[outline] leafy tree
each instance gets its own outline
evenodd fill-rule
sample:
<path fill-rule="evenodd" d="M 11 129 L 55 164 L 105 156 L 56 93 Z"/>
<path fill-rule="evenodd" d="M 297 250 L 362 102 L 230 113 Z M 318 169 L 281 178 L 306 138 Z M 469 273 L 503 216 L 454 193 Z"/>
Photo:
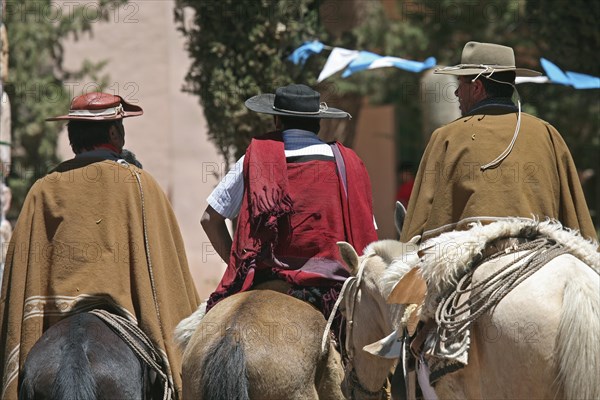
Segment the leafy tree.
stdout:
<path fill-rule="evenodd" d="M 248 111 L 243 104 L 246 99 L 259 93 L 272 93 L 275 88 L 297 81 L 313 85 L 317 74 L 314 62 L 311 58 L 304 68 L 298 68 L 285 59 L 303 41 L 318 39 L 324 41 L 327 35 L 319 24 L 319 2 L 315 0 L 276 1 L 270 0 L 228 0 L 216 1 L 194 0 L 178 0 L 175 15 L 180 30 L 187 38 L 187 48 L 193 61 L 186 78 L 185 90 L 198 96 L 203 107 L 208 126 L 210 140 L 214 142 L 227 162 L 242 155 L 252 137 L 263 133 L 272 128 L 272 120 Z M 189 7 L 195 12 L 193 22 L 188 24 L 185 10 Z"/>
<path fill-rule="evenodd" d="M 535 39 L 537 53 L 555 63 L 564 70 L 600 76 L 598 49 L 600 42 L 600 31 L 597 27 L 597 22 L 600 17 L 600 3 L 580 0 L 570 2 L 567 8 L 562 0 L 529 0 L 526 9 L 528 19 L 525 34 Z M 523 89 L 524 97 L 532 100 L 533 112 L 551 123 L 560 131 L 571 150 L 577 166 L 580 170 L 593 169 L 596 173 L 584 186 L 587 202 L 597 227 L 600 228 L 600 160 L 598 156 L 600 149 L 600 96 L 599 90 L 577 90 L 571 87 L 556 85 L 531 85 Z"/>
<path fill-rule="evenodd" d="M 9 40 L 9 81 L 4 83 L 4 89 L 8 93 L 11 103 L 13 144 L 12 169 L 8 181 L 13 193 L 13 199 L 9 217 L 13 219 L 17 216 L 27 192 L 36 179 L 46 174 L 58 161 L 56 153 L 57 138 L 62 124 L 44 122 L 45 118 L 63 113 L 68 107 L 73 94 L 63 83 L 67 81 L 77 81 L 88 75 L 102 86 L 102 82 L 108 82 L 108 76 L 97 76 L 104 63 L 93 64 L 86 61 L 78 71 L 66 71 L 63 67 L 63 41 L 72 35 L 77 39 L 80 34 L 92 31 L 92 23 L 108 19 L 114 9 L 127 0 L 101 0 L 93 7 L 79 3 L 61 8 L 59 4 L 50 0 L 6 1 L 3 20 L 7 28 Z"/>

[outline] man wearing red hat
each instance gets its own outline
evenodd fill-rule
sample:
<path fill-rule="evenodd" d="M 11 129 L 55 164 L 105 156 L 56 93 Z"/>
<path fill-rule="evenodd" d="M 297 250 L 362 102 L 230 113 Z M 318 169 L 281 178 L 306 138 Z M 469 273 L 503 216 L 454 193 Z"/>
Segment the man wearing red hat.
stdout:
<path fill-rule="evenodd" d="M 0 374 L 2 378 L 1 399 L 16 399 L 20 371 L 30 350 L 46 329 L 67 316 L 97 308 L 107 309 L 137 324 L 152 341 L 167 366 L 167 374 L 179 393 L 181 389 L 181 362 L 179 353 L 172 343 L 172 331 L 178 322 L 193 312 L 198 305 L 198 297 L 189 271 L 182 238 L 170 203 L 157 183 L 147 172 L 125 160 L 122 152 L 125 140 L 123 118 L 142 115 L 142 109 L 125 101 L 121 97 L 103 93 L 91 93 L 74 98 L 68 115 L 47 119 L 51 121 L 68 121 L 68 135 L 75 157 L 58 165 L 55 169 L 35 183 L 28 194 L 16 225 L 7 256 L 0 307 Z"/>

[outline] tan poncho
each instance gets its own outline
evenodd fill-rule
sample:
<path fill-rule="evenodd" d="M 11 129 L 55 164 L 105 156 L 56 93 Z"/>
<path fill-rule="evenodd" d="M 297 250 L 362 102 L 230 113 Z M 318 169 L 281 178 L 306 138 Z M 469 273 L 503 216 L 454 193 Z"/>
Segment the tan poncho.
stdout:
<path fill-rule="evenodd" d="M 31 348 L 46 329 L 65 316 L 111 303 L 126 316 L 136 321 L 168 360 L 177 390 L 181 392 L 181 356 L 172 339 L 172 333 L 177 323 L 197 309 L 199 300 L 190 274 L 178 225 L 169 202 L 155 180 L 144 170 L 107 160 L 77 159 L 62 163 L 56 171 L 37 181 L 26 198 L 9 247 L 0 305 L 0 376 L 2 380 L 1 399 L 17 399 L 18 372 Z M 154 288 L 151 283 L 150 270 L 153 276 Z M 158 316 L 153 292 L 158 304 Z M 148 235 L 146 247 L 144 233 Z"/>
<path fill-rule="evenodd" d="M 434 132 L 423 156 L 415 182 L 401 236 L 401 240 L 405 242 L 416 235 L 435 236 L 441 232 L 438 228 L 472 217 L 536 217 L 543 220 L 547 217 L 557 219 L 567 227 L 581 231 L 584 237 L 596 239 L 596 234 L 572 157 L 563 139 L 554 127 L 544 121 L 522 112 L 520 132 L 511 153 L 497 168 L 481 172 L 480 167 L 495 159 L 511 143 L 517 120 L 517 113 L 504 113 L 487 106 L 485 113 L 460 118 Z"/>

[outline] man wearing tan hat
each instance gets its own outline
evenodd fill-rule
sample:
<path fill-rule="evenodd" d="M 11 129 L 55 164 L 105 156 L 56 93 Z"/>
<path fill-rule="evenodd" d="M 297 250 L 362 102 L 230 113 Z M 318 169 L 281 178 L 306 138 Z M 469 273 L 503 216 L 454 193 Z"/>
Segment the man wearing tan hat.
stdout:
<path fill-rule="evenodd" d="M 14 230 L 8 253 L 0 305 L 0 376 L 2 380 L 1 399 L 16 399 L 20 371 L 30 350 L 45 330 L 67 316 L 97 308 L 108 310 L 136 324 L 151 340 L 163 360 L 170 386 L 181 392 L 181 356 L 173 344 L 172 332 L 177 323 L 198 308 L 198 298 L 188 267 L 180 231 L 168 199 L 149 173 L 124 160 L 122 152 L 125 141 L 124 118 L 142 115 L 142 109 L 125 101 L 121 97 L 103 93 L 89 93 L 73 99 L 69 114 L 48 119 L 54 121 L 68 121 L 68 135 L 75 157 L 62 163 L 34 184 L 28 194 Z"/>
<path fill-rule="evenodd" d="M 318 138 L 321 118 L 340 119 L 350 117 L 347 112 L 328 106 L 320 100 L 320 94 L 306 85 L 291 84 L 277 89 L 275 94 L 263 94 L 252 97 L 245 102 L 246 108 L 259 113 L 273 115 L 276 131 L 253 139 L 245 154 L 209 196 L 208 205 L 202 218 L 202 224 L 211 242 L 228 266 L 220 283 L 208 300 L 208 310 L 225 297 L 253 288 L 258 284 L 272 280 L 287 282 L 289 287 L 281 290 L 303 300 L 310 300 L 328 318 L 343 283 L 350 273 L 342 260 L 336 242 L 348 241 L 360 252 L 377 237 L 373 217 L 371 185 L 365 166 L 355 153 L 338 143 L 327 143 Z M 238 220 L 233 240 L 226 229 L 225 218 Z M 331 331 L 336 333 L 339 322 L 337 318 Z"/>
<path fill-rule="evenodd" d="M 567 146 L 557 130 L 548 123 L 521 111 L 521 103 L 514 84 L 516 76 L 536 76 L 539 72 L 515 67 L 513 48 L 489 43 L 469 42 L 464 46 L 460 65 L 437 69 L 434 73 L 458 76 L 458 87 L 455 93 L 458 99 L 462 117 L 438 129 L 433 133 L 422 158 L 410 200 L 400 240 L 405 242 L 417 235 L 423 235 L 422 240 L 435 236 L 445 230 L 456 228 L 456 223 L 505 217 L 550 218 L 559 220 L 566 227 L 577 230 L 586 238 L 598 239 L 595 231 L 572 157 Z M 517 106 L 512 101 L 513 91 L 517 96 Z"/>

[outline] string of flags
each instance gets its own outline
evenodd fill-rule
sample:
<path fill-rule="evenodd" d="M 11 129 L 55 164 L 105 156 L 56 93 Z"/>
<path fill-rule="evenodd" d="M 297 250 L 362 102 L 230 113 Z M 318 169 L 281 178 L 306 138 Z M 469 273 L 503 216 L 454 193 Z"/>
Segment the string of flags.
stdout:
<path fill-rule="evenodd" d="M 341 77 L 346 78 L 357 72 L 384 67 L 393 67 L 415 73 L 419 73 L 436 66 L 436 59 L 432 56 L 421 62 L 397 57 L 383 56 L 367 51 L 352 50 L 338 47 L 332 47 L 315 40 L 306 42 L 292 52 L 287 59 L 295 64 L 303 66 L 310 57 L 320 53 L 324 50 L 330 50 L 329 56 L 317 80 L 318 83 L 341 71 Z M 540 62 L 547 76 L 531 77 L 516 77 L 516 83 L 552 83 L 571 86 L 577 89 L 600 89 L 600 78 L 589 75 L 568 71 L 564 72 L 557 66 L 545 58 L 541 58 Z"/>
<path fill-rule="evenodd" d="M 576 89 L 596 89 L 600 88 L 600 78 L 585 74 L 568 71 L 563 72 L 559 67 L 545 58 L 541 58 L 540 63 L 546 74 L 547 75 L 538 78 L 546 78 L 547 82 L 574 87 Z"/>
<path fill-rule="evenodd" d="M 342 70 L 342 78 L 346 78 L 354 73 L 365 70 L 386 67 L 394 67 L 416 73 L 432 68 L 436 65 L 436 59 L 432 56 L 421 62 L 409 60 L 397 57 L 383 56 L 370 52 L 366 51 L 351 50 L 337 47 L 326 46 L 318 41 L 306 42 L 291 53 L 288 59 L 297 65 L 304 65 L 310 56 L 321 53 L 324 49 L 331 50 L 327 61 L 317 80 L 320 82 Z"/>

